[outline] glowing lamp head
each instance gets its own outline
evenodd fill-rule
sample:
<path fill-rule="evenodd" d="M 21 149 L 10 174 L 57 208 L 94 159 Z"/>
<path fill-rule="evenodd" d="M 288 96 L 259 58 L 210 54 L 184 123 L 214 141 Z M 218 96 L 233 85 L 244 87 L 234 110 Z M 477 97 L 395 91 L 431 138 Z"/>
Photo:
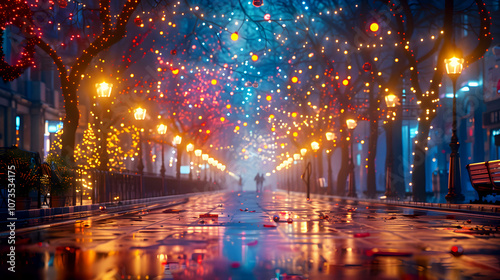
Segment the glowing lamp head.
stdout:
<path fill-rule="evenodd" d="M 301 155 L 297 153 L 293 154 L 293 159 L 297 161 L 298 160 L 300 160 Z"/>
<path fill-rule="evenodd" d="M 202 154 L 202 160 L 207 161 L 209 159 L 209 155 L 207 154 Z"/>
<path fill-rule="evenodd" d="M 157 126 L 157 130 L 159 134 L 163 135 L 166 134 L 167 130 L 167 126 L 163 124 L 161 124 Z"/>
<path fill-rule="evenodd" d="M 346 120 L 346 124 L 349 130 L 351 130 L 355 129 L 357 125 L 357 121 L 354 119 L 351 118 Z"/>
<path fill-rule="evenodd" d="M 298 81 L 298 77 L 294 76 L 291 78 L 292 83 L 297 83 Z"/>
<path fill-rule="evenodd" d="M 349 85 L 349 80 L 348 79 L 344 79 L 342 82 L 343 85 L 345 86 Z"/>
<path fill-rule="evenodd" d="M 200 149 L 196 149 L 195 151 L 194 149 L 195 156 L 200 157 L 202 154 L 202 150 Z"/>
<path fill-rule="evenodd" d="M 180 145 L 182 142 L 182 137 L 178 135 L 174 137 L 173 142 L 175 145 Z"/>
<path fill-rule="evenodd" d="M 385 100 L 387 107 L 392 108 L 396 107 L 396 106 L 398 102 L 398 97 L 395 95 L 391 93 L 391 94 L 385 96 Z"/>
<path fill-rule="evenodd" d="M 194 149 L 194 145 L 191 143 L 190 143 L 186 145 L 186 148 L 187 152 L 192 152 Z"/>
<path fill-rule="evenodd" d="M 460 75 L 463 69 L 464 58 L 459 58 L 454 55 L 450 58 L 444 60 L 446 69 L 448 75 Z"/>
<path fill-rule="evenodd" d="M 305 156 L 307 152 L 307 149 L 306 148 L 302 148 L 300 151 L 301 156 Z"/>
<path fill-rule="evenodd" d="M 236 41 L 239 39 L 239 35 L 238 32 L 235 32 L 231 34 L 231 40 Z"/>
<path fill-rule="evenodd" d="M 336 136 L 333 132 L 327 132 L 326 134 L 326 138 L 328 141 L 332 141 L 335 140 Z"/>
<path fill-rule="evenodd" d="M 146 109 L 139 107 L 134 110 L 134 118 L 137 120 L 144 120 L 146 116 Z"/>
<path fill-rule="evenodd" d="M 319 143 L 315 141 L 314 140 L 311 144 L 311 148 L 315 153 L 318 149 L 319 151 Z"/>
<path fill-rule="evenodd" d="M 213 165 L 214 161 L 215 161 L 214 158 L 210 157 L 209 159 L 208 157 L 208 163 L 212 165 Z"/>
<path fill-rule="evenodd" d="M 113 85 L 105 82 L 101 82 L 103 83 L 96 83 L 95 85 L 97 92 L 97 96 L 99 97 L 103 97 L 105 98 L 110 97 Z"/>
<path fill-rule="evenodd" d="M 375 32 L 377 32 L 379 30 L 379 26 L 378 23 L 374 22 L 372 23 L 371 23 L 369 27 L 370 31 Z"/>

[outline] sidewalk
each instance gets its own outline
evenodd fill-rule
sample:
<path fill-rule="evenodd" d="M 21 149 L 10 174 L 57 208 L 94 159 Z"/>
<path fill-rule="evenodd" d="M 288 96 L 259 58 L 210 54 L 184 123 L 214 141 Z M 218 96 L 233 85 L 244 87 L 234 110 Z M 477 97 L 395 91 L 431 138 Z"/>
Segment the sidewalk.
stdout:
<path fill-rule="evenodd" d="M 120 203 L 105 203 L 77 206 L 71 206 L 51 208 L 23 210 L 15 211 L 15 216 L 9 216 L 7 212 L 0 213 L 0 228 L 2 228 L 15 218 L 16 225 L 17 229 L 29 227 L 42 227 L 45 225 L 57 223 L 58 225 L 73 221 L 77 219 L 85 219 L 96 215 L 107 216 L 120 212 L 144 209 L 153 209 L 160 204 L 165 207 L 186 203 L 189 196 L 204 194 L 202 193 L 189 193 L 191 194 L 171 195 L 167 196 L 120 201 Z M 106 206 L 104 210 L 99 209 L 102 205 Z M 0 231 L 0 236 L 4 235 L 5 231 Z"/>
<path fill-rule="evenodd" d="M 328 200 L 334 202 L 351 201 L 363 204 L 381 204 L 395 206 L 402 206 L 432 210 L 432 209 L 439 210 L 473 213 L 484 214 L 491 214 L 500 213 L 500 205 L 484 204 L 457 204 L 441 203 L 419 202 L 408 201 L 386 200 L 373 199 L 361 198 L 345 197 L 329 195 L 311 194 L 311 199 L 324 200 Z M 297 196 L 302 196 L 306 197 L 305 193 L 297 192 L 290 192 L 290 194 Z"/>

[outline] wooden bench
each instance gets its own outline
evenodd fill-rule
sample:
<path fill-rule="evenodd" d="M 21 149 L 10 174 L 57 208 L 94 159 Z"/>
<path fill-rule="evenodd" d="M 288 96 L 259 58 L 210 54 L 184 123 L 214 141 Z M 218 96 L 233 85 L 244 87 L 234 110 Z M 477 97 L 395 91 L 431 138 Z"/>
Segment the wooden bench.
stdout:
<path fill-rule="evenodd" d="M 470 180 L 473 187 L 477 192 L 480 200 L 482 201 L 484 197 L 491 194 L 494 195 L 500 193 L 500 160 L 491 161 L 476 163 L 468 164 L 466 167 L 468 171 Z"/>

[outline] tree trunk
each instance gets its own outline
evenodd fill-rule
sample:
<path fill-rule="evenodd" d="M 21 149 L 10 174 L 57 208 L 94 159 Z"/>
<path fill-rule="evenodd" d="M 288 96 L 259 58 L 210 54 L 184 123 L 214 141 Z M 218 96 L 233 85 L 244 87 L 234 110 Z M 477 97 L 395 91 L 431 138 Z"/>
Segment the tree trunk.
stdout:
<path fill-rule="evenodd" d="M 402 136 L 402 125 L 403 121 L 402 117 L 397 117 L 392 124 L 392 132 L 393 136 L 392 143 L 393 160 L 392 173 L 392 183 L 393 189 L 399 198 L 406 198 L 406 187 L 405 180 L 406 176 L 403 162 L 408 159 L 403 159 Z M 397 116 L 403 116 L 403 110 L 402 106 L 397 106 Z M 399 98 L 402 100 L 402 97 Z"/>
<path fill-rule="evenodd" d="M 429 134 L 430 126 L 430 121 L 425 121 L 425 111 L 420 115 L 421 119 L 418 125 L 418 133 L 414 140 L 418 142 L 414 146 L 414 154 L 415 152 L 413 163 L 412 179 L 413 201 L 425 201 L 426 197 L 426 149 L 428 142 L 427 138 Z"/>
<path fill-rule="evenodd" d="M 61 138 L 62 149 L 61 150 L 61 156 L 66 159 L 73 164 L 74 160 L 74 150 L 76 139 L 76 133 L 78 126 L 80 115 L 78 107 L 77 97 L 77 85 L 73 86 L 67 87 L 62 87 L 64 97 L 64 102 L 66 115 L 63 121 L 63 132 Z"/>
<path fill-rule="evenodd" d="M 376 195 L 376 182 L 375 161 L 377 148 L 378 136 L 378 120 L 372 119 L 374 121 L 370 121 L 370 130 L 369 143 L 368 156 L 368 160 L 367 165 L 368 163 L 367 186 L 367 198 L 374 198 Z"/>

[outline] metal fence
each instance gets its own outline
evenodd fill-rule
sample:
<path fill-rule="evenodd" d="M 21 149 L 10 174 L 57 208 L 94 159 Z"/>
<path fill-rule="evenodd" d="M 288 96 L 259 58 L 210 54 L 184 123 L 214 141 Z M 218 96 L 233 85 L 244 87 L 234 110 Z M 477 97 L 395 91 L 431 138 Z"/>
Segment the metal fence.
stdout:
<path fill-rule="evenodd" d="M 56 197 L 50 193 L 55 184 L 60 182 L 50 177 L 55 175 L 50 169 L 49 165 L 41 163 L 38 154 L 13 147 L 11 148 L 0 148 L 0 212 L 6 212 L 10 208 L 9 203 L 15 203 L 17 210 L 76 205 L 89 204 L 109 203 L 142 198 L 147 198 L 179 194 L 218 190 L 222 188 L 220 183 L 213 181 L 178 179 L 167 176 L 163 177 L 156 174 L 142 174 L 130 171 L 104 171 L 96 169 L 76 169 L 71 171 L 73 177 L 71 186 L 64 195 L 59 196 L 62 200 L 61 204 L 55 205 Z M 15 184 L 15 196 L 8 195 L 14 191 L 10 190 Z M 11 168 L 14 172 L 8 173 Z"/>

